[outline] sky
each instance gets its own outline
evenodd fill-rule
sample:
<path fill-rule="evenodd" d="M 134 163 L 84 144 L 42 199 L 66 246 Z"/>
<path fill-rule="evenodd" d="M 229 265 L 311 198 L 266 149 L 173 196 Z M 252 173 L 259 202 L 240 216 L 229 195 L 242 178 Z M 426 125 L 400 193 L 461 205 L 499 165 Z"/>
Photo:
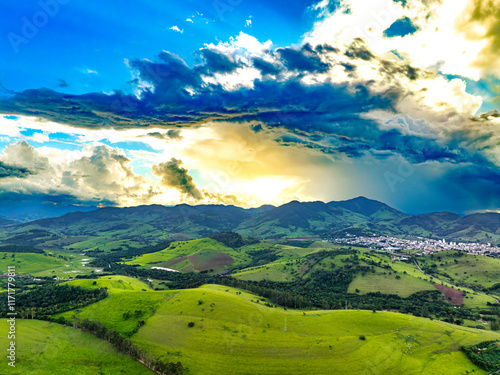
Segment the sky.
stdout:
<path fill-rule="evenodd" d="M 500 211 L 500 0 L 257 0 L 121 1 L 43 0 L 36 2 L 5 2 L 0 5 L 0 106 L 0 199 L 12 201 L 40 201 L 50 205 L 101 206 L 133 206 L 145 204 L 232 204 L 248 208 L 291 201 L 325 201 L 349 199 L 360 195 L 382 201 L 408 213 Z"/>

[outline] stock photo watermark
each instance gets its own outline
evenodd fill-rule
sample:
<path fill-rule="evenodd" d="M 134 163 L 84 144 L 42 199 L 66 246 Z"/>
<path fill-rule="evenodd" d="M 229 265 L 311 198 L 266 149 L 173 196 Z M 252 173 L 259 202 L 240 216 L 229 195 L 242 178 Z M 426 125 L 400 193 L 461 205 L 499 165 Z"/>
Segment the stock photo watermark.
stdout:
<path fill-rule="evenodd" d="M 404 162 L 400 162 L 396 171 L 386 171 L 384 174 L 384 178 L 390 190 L 394 193 L 398 184 L 405 183 L 415 172 L 415 168 L 410 163 Z"/>
<path fill-rule="evenodd" d="M 29 43 L 29 41 L 36 37 L 41 30 L 49 24 L 51 19 L 55 17 L 59 14 L 62 5 L 68 4 L 70 0 L 41 0 L 37 3 L 39 9 L 29 16 L 23 16 L 21 19 L 21 25 L 19 31 L 16 32 L 12 31 L 7 34 L 7 38 L 12 48 L 16 54 L 20 52 L 21 46 Z"/>
<path fill-rule="evenodd" d="M 15 288 L 16 277 L 15 270 L 15 266 L 9 266 L 7 272 L 8 281 L 7 292 L 7 300 L 8 309 L 7 313 L 8 330 L 7 336 L 9 341 L 8 343 L 9 347 L 7 349 L 8 366 L 15 367 L 16 359 L 16 319 L 17 311 L 16 313 Z"/>
<path fill-rule="evenodd" d="M 370 17 L 370 21 L 368 21 L 363 29 L 357 27 L 353 27 L 353 30 L 356 36 L 363 38 L 368 41 L 379 37 L 380 33 L 382 32 L 392 25 L 395 20 L 398 19 L 404 15 L 404 11 L 402 6 L 397 3 L 391 2 L 386 9 L 380 9 L 376 11 L 371 11 L 369 15 Z"/>
<path fill-rule="evenodd" d="M 213 4 L 214 9 L 218 17 L 221 21 L 224 21 L 224 16 L 227 12 L 231 12 L 235 10 L 236 7 L 240 5 L 243 1 L 244 0 L 214 0 L 212 4 Z"/>

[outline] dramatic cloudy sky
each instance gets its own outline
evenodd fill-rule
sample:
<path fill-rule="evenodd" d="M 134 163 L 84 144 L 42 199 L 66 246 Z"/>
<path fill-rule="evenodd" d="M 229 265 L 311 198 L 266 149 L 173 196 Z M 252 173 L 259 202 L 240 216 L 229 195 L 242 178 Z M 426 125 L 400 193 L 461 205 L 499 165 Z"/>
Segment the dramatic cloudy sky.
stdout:
<path fill-rule="evenodd" d="M 35 197 L 54 204 L 131 206 L 140 204 L 217 203 L 256 206 L 267 203 L 280 204 L 290 200 L 340 200 L 362 195 L 386 202 L 407 212 L 500 210 L 500 0 L 260 0 L 118 1 L 42 0 L 38 2 L 2 2 L 0 12 L 4 15 L 0 30 L 0 199 Z"/>

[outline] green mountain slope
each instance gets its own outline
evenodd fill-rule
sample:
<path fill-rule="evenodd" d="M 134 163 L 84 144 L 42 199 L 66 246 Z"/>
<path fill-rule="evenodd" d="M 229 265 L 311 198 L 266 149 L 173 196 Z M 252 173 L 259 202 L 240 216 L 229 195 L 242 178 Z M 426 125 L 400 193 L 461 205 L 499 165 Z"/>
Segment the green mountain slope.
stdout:
<path fill-rule="evenodd" d="M 344 208 L 353 212 L 355 212 L 371 218 L 375 220 L 393 220 L 407 217 L 408 215 L 389 206 L 381 202 L 363 197 L 358 197 L 353 199 L 337 202 L 331 202 L 327 204 L 330 206 Z"/>
<path fill-rule="evenodd" d="M 241 223 L 236 229 L 241 234 L 266 238 L 270 237 L 299 236 L 316 235 L 330 232 L 356 224 L 365 222 L 369 219 L 361 214 L 342 208 L 336 208 L 322 202 L 303 202 L 294 201 L 277 207 L 266 212 L 255 216 Z"/>
<path fill-rule="evenodd" d="M 58 324 L 35 320 L 27 320 L 17 319 L 16 324 L 17 335 L 16 340 L 16 367 L 12 368 L 7 365 L 7 359 L 3 357 L 1 374 L 18 375 L 93 375 L 97 374 L 110 375 L 124 374 L 145 375 L 154 375 L 155 373 L 129 356 L 119 352 L 105 340 L 99 339 L 93 335 L 70 327 L 66 327 Z M 0 345 L 5 349 L 9 348 L 10 342 L 5 334 L 0 336 Z M 9 328 L 9 324 L 6 319 L 0 319 L 0 331 L 7 333 Z"/>
<path fill-rule="evenodd" d="M 264 206 L 253 209 L 245 209 L 233 206 L 213 205 L 191 206 L 184 204 L 173 207 L 168 207 L 157 205 L 122 208 L 105 208 L 88 212 L 75 212 L 56 218 L 38 220 L 33 222 L 10 226 L 0 226 L 0 243 L 34 246 L 55 249 L 62 249 L 86 240 L 80 237 L 101 238 L 105 244 L 113 241 L 130 240 L 137 241 L 139 247 L 167 239 L 184 240 L 206 237 L 219 232 L 237 232 L 243 235 L 263 238 L 304 237 L 346 232 L 356 234 L 371 233 L 395 236 L 419 236 L 437 238 L 446 238 L 452 241 L 500 242 L 500 213 L 480 213 L 462 217 L 456 214 L 446 212 L 409 216 L 383 203 L 362 197 L 346 201 L 325 203 L 321 202 L 303 202 L 293 201 L 278 207 Z M 72 247 L 85 250 L 80 244 Z M 90 250 L 98 245 L 85 248 Z"/>
<path fill-rule="evenodd" d="M 301 374 L 305 373 L 324 374 L 346 374 L 369 373 L 376 374 L 459 374 L 467 371 L 482 374 L 486 374 L 470 362 L 464 354 L 456 349 L 461 345 L 470 345 L 489 340 L 500 339 L 500 335 L 489 331 L 481 331 L 396 313 L 361 311 L 314 311 L 286 310 L 276 307 L 272 308 L 263 305 L 264 300 L 254 295 L 228 287 L 207 285 L 201 288 L 160 292 L 114 292 L 110 289 L 110 297 L 115 296 L 113 301 L 104 300 L 81 309 L 81 313 L 69 312 L 62 315 L 68 317 L 74 314 L 82 318 L 98 318 L 105 324 L 126 333 L 127 328 L 115 322 L 123 320 L 122 311 L 129 302 L 131 293 L 141 294 L 143 298 L 158 301 L 157 294 L 163 298 L 143 327 L 130 337 L 133 343 L 159 357 L 182 362 L 187 374 Z M 107 308 L 99 306 L 108 303 Z"/>

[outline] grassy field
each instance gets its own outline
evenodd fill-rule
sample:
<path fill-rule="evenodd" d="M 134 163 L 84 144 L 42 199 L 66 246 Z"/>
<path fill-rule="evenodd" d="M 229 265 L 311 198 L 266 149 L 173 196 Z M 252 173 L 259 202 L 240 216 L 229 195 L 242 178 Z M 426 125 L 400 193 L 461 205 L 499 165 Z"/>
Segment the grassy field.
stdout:
<path fill-rule="evenodd" d="M 115 240 L 109 237 L 90 237 L 89 237 L 79 242 L 74 242 L 70 244 L 64 246 L 64 249 L 71 251 L 77 250 L 83 252 L 93 250 L 107 252 L 122 250 L 126 250 L 128 247 L 133 248 L 139 248 L 143 246 L 139 242 L 132 240 Z"/>
<path fill-rule="evenodd" d="M 107 276 L 96 279 L 84 279 L 74 280 L 67 282 L 68 285 L 79 286 L 85 288 L 107 288 L 109 293 L 113 293 L 125 291 L 147 291 L 150 289 L 146 283 L 135 278 L 123 276 L 111 275 L 112 276 Z M 96 283 L 94 286 L 94 282 Z"/>
<path fill-rule="evenodd" d="M 142 255 L 126 262 L 126 264 L 135 265 L 140 265 L 146 268 L 157 267 L 164 267 L 178 270 L 184 272 L 191 272 L 195 270 L 220 270 L 231 264 L 240 264 L 249 261 L 250 257 L 246 253 L 246 249 L 241 248 L 235 249 L 226 246 L 210 238 L 203 238 L 198 240 L 173 242 L 169 247 L 161 251 Z"/>
<path fill-rule="evenodd" d="M 69 281 L 68 284 L 88 288 L 100 288 L 104 287 L 108 288 L 109 297 L 99 302 L 74 311 L 67 312 L 56 315 L 56 317 L 62 316 L 69 320 L 74 314 L 82 319 L 98 320 L 104 323 L 110 328 L 116 330 L 125 335 L 130 335 L 137 326 L 138 321 L 146 320 L 154 314 L 156 310 L 169 295 L 162 291 L 154 292 L 149 288 L 147 284 L 136 279 L 122 276 L 108 276 L 95 280 L 85 279 Z M 131 312 L 131 317 L 124 320 L 123 313 Z M 135 311 L 141 311 L 141 315 L 135 316 Z M 94 280 L 97 285 L 93 285 Z"/>
<path fill-rule="evenodd" d="M 456 347 L 500 338 L 500 334 L 489 331 L 481 331 L 396 313 L 363 311 L 310 311 L 288 310 L 264 306 L 265 300 L 249 293 L 228 287 L 208 285 L 195 289 L 160 291 L 143 290 L 141 282 L 119 276 L 113 280 L 99 279 L 96 286 L 91 279 L 80 285 L 90 287 L 109 285 L 110 296 L 104 300 L 76 311 L 61 314 L 68 318 L 74 315 L 100 321 L 123 334 L 131 334 L 135 321 L 122 317 L 125 311 L 139 309 L 150 312 L 139 318 L 147 323 L 130 337 L 135 344 L 165 360 L 182 362 L 188 374 L 345 374 L 464 374 L 468 371 L 477 374 L 485 374 L 464 356 Z M 135 290 L 126 290 L 116 286 L 120 279 Z M 188 327 L 188 323 L 194 323 L 194 327 Z M 366 340 L 359 339 L 362 334 Z"/>
<path fill-rule="evenodd" d="M 420 258 L 419 259 L 420 267 L 431 266 L 440 277 L 450 280 L 452 279 L 459 283 L 463 283 L 481 285 L 489 288 L 500 281 L 500 259 L 490 257 L 482 256 L 467 255 L 462 252 L 450 251 L 446 251 Z"/>
<path fill-rule="evenodd" d="M 309 247 L 304 248 L 284 245 L 275 245 L 271 247 L 267 245 L 267 249 L 274 249 L 280 257 L 277 260 L 264 265 L 254 267 L 250 267 L 233 274 L 232 276 L 239 279 L 256 281 L 263 280 L 267 280 L 285 282 L 293 281 L 298 278 L 302 277 L 310 271 L 322 269 L 330 269 L 331 258 L 328 258 L 318 264 L 309 261 L 305 256 L 324 250 L 337 250 L 342 247 L 336 245 L 324 246 L 322 242 L 317 242 Z M 340 255 L 334 258 L 340 263 L 340 258 L 349 256 L 347 255 Z M 253 245 L 257 250 L 259 245 Z"/>
<path fill-rule="evenodd" d="M 282 260 L 274 262 L 262 266 L 252 267 L 243 270 L 232 275 L 234 277 L 238 279 L 245 280 L 254 281 L 267 280 L 285 282 L 293 281 L 297 276 L 295 272 L 299 267 L 287 266 L 287 260 Z"/>
<path fill-rule="evenodd" d="M 130 357 L 120 353 L 106 341 L 97 338 L 93 335 L 69 327 L 37 320 L 20 320 L 16 320 L 16 368 L 7 365 L 7 359 L 5 355 L 2 356 L 0 373 L 8 375 L 93 375 L 97 374 L 108 375 L 148 375 L 154 373 L 141 364 Z M 5 319 L 0 319 L 0 344 L 5 353 L 10 341 L 7 336 L 8 324 Z"/>
<path fill-rule="evenodd" d="M 169 287 L 170 281 L 165 280 L 149 279 L 148 278 L 148 282 L 152 289 L 165 290 L 171 289 Z"/>
<path fill-rule="evenodd" d="M 435 290 L 434 285 L 430 282 L 416 278 L 412 276 L 398 273 L 399 278 L 398 280 L 393 272 L 391 275 L 380 272 L 369 273 L 364 276 L 359 274 L 349 286 L 348 293 L 355 293 L 357 288 L 360 294 L 364 294 L 376 291 L 386 294 L 396 294 L 402 297 L 408 297 L 411 295 L 420 291 L 429 290 Z"/>
<path fill-rule="evenodd" d="M 79 254 L 64 253 L 60 252 L 54 253 L 48 253 L 48 255 L 29 253 L 16 253 L 13 258 L 13 253 L 7 252 L 0 252 L 0 269 L 5 269 L 9 266 L 15 265 L 17 274 L 28 274 L 32 276 L 52 276 L 66 279 L 74 276 L 77 274 L 89 274 L 96 268 L 86 267 L 84 263 L 90 260 Z"/>
<path fill-rule="evenodd" d="M 238 290 L 216 286 L 206 286 L 200 289 L 176 291 L 173 297 L 162 305 L 132 339 L 135 343 L 159 356 L 181 361 L 191 374 L 301 374 L 305 373 L 320 374 L 343 374 L 369 373 L 374 374 L 462 374 L 474 370 L 479 374 L 483 373 L 455 348 L 459 345 L 500 338 L 499 334 L 474 330 L 399 314 L 361 311 L 315 311 L 311 312 L 293 311 L 266 307 L 254 302 L 257 298 L 247 293 L 237 294 Z M 194 327 L 188 328 L 188 322 L 194 322 Z M 359 335 L 364 335 L 367 340 L 361 340 Z"/>
<path fill-rule="evenodd" d="M 417 267 L 411 262 L 392 261 L 389 254 L 378 252 L 374 254 L 365 249 L 358 249 L 363 253 L 359 258 L 382 261 L 382 264 L 390 264 L 393 269 L 402 278 L 398 280 L 394 279 L 394 284 L 390 285 L 391 277 L 395 277 L 394 272 L 393 275 L 382 275 L 387 271 L 376 267 L 376 275 L 358 276 L 349 287 L 349 292 L 354 293 L 356 288 L 362 293 L 378 290 L 383 293 L 388 293 L 393 291 L 403 297 L 407 296 L 408 292 L 417 292 L 421 290 L 430 290 L 434 289 L 432 286 L 435 282 L 452 288 L 452 283 L 446 282 L 446 278 L 438 280 L 434 277 L 428 276 L 419 271 Z M 493 304 L 496 302 L 494 298 L 482 292 L 478 292 L 466 287 L 455 287 L 455 288 L 466 292 L 466 296 L 464 300 L 464 306 L 469 308 L 488 309 L 492 307 L 488 303 Z M 400 292 L 400 286 L 404 286 L 406 291 Z M 400 280 L 404 282 L 399 284 Z"/>

